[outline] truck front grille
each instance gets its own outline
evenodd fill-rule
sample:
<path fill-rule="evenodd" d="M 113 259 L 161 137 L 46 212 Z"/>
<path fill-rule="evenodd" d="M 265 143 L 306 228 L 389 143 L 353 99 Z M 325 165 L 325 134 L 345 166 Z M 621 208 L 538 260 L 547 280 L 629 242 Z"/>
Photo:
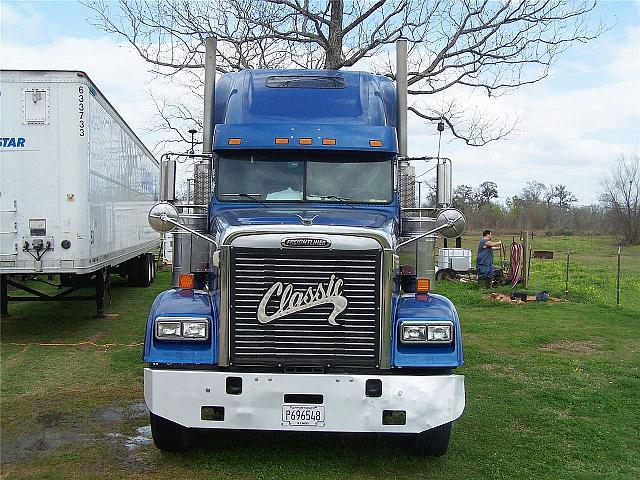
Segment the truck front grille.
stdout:
<path fill-rule="evenodd" d="M 245 248 L 231 248 L 230 304 L 231 314 L 230 362 L 234 365 L 331 366 L 376 366 L 378 356 L 380 305 L 381 252 L 376 250 L 354 251 L 336 251 L 303 249 L 281 250 Z M 290 300 L 280 305 L 283 297 Z"/>

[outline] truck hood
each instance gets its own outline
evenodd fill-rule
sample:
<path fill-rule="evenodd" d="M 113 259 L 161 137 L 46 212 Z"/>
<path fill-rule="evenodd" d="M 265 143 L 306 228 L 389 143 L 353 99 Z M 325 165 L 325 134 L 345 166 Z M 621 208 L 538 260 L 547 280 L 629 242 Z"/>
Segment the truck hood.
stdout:
<path fill-rule="evenodd" d="M 373 210 L 366 208 L 358 208 L 342 207 L 333 209 L 301 208 L 268 208 L 231 208 L 217 211 L 213 219 L 212 232 L 215 232 L 218 241 L 223 243 L 226 235 L 236 230 L 279 232 L 287 233 L 292 232 L 318 232 L 331 233 L 333 227 L 344 227 L 354 229 L 363 229 L 374 230 L 388 238 L 391 244 L 395 242 L 391 239 L 397 237 L 397 223 L 393 215 L 380 210 Z"/>

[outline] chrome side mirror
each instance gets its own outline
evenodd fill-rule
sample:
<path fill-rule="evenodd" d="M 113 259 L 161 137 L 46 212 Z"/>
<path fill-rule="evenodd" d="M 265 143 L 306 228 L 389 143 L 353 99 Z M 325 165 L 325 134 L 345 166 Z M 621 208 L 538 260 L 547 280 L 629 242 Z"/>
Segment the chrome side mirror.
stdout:
<path fill-rule="evenodd" d="M 161 202 L 152 207 L 148 215 L 148 221 L 151 227 L 157 232 L 164 233 L 172 231 L 179 222 L 180 217 L 177 208 L 172 204 L 165 202 Z"/>
<path fill-rule="evenodd" d="M 449 239 L 453 239 L 462 235 L 466 227 L 466 218 L 462 212 L 453 208 L 449 208 L 440 212 L 437 217 L 435 227 L 442 236 Z"/>

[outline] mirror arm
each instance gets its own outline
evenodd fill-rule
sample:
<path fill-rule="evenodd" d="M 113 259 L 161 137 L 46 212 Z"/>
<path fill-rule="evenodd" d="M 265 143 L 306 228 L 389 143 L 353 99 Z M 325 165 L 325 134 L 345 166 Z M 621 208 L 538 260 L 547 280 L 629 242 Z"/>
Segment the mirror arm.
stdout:
<path fill-rule="evenodd" d="M 215 245 L 216 249 L 218 248 L 217 243 L 212 239 L 207 236 L 200 233 L 184 225 L 169 218 L 166 214 L 160 215 L 149 215 L 154 218 L 158 218 L 164 222 L 167 222 L 190 233 Z"/>
<path fill-rule="evenodd" d="M 454 226 L 453 222 L 449 222 L 444 224 L 429 231 L 419 235 L 420 236 L 413 237 L 399 244 L 395 247 L 394 252 L 397 252 L 397 250 L 404 246 L 414 242 L 426 236 L 430 235 L 439 231 L 447 227 Z"/>

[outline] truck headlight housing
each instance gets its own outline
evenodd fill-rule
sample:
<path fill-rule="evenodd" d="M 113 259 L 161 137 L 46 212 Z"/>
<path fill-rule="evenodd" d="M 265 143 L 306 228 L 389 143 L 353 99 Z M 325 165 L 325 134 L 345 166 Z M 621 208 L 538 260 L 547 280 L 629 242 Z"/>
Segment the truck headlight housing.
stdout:
<path fill-rule="evenodd" d="M 422 322 L 412 321 L 410 322 L 402 322 L 400 325 L 400 339 L 401 343 L 416 344 L 451 344 L 453 341 L 453 322 L 448 321 L 430 322 L 426 321 Z"/>
<path fill-rule="evenodd" d="M 190 317 L 157 317 L 155 321 L 155 338 L 159 340 L 188 341 L 201 341 L 208 340 L 209 336 L 209 320 L 206 318 Z"/>

